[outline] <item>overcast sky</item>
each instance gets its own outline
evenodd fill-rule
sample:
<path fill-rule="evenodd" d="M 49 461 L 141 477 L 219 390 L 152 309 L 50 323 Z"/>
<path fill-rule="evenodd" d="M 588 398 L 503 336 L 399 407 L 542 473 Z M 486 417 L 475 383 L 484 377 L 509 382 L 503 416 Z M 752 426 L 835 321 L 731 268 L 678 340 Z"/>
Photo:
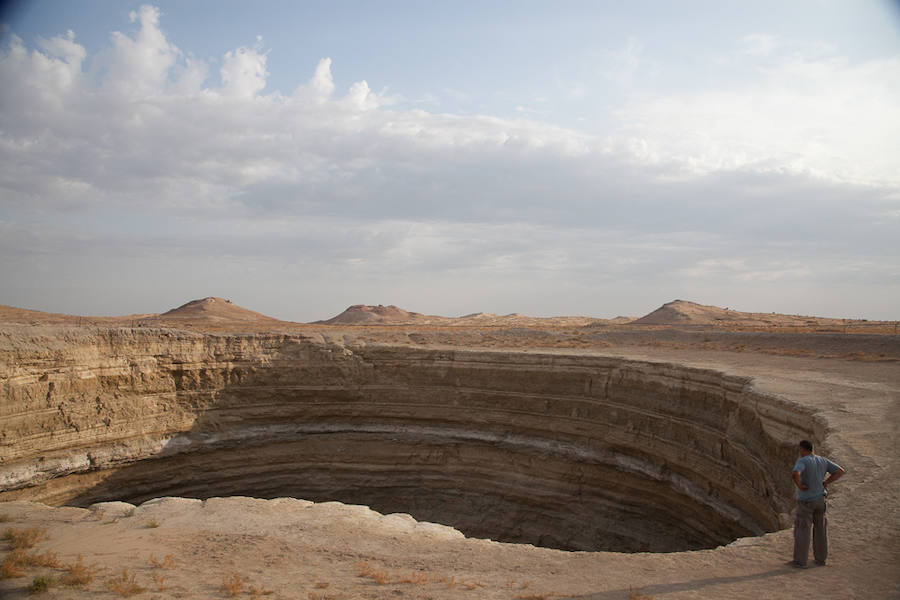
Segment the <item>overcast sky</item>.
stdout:
<path fill-rule="evenodd" d="M 76 314 L 110 315 L 162 311 L 211 294 L 276 317 L 300 322 L 331 317 L 351 304 L 395 304 L 412 311 L 451 316 L 477 312 L 596 316 L 642 315 L 675 298 L 749 311 L 893 320 L 900 318 L 900 7 L 892 0 L 648 2 L 419 1 L 329 2 L 195 0 L 156 2 L 34 0 L 3 5 L 0 57 L 0 304 Z"/>

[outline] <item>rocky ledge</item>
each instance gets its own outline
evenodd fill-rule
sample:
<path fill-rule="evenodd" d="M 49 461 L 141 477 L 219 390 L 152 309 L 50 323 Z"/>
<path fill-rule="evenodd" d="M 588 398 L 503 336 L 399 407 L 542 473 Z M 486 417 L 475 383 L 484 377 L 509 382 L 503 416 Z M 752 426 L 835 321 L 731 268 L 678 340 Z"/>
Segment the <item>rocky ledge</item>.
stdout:
<path fill-rule="evenodd" d="M 163 496 L 202 498 L 237 495 L 363 504 L 383 513 L 405 512 L 420 520 L 450 525 L 469 536 L 573 550 L 662 551 L 708 548 L 782 528 L 791 502 L 790 482 L 783 475 L 797 439 L 823 440 L 825 426 L 806 409 L 754 389 L 748 378 L 666 363 L 576 354 L 421 348 L 343 343 L 315 337 L 282 334 L 216 335 L 150 329 L 31 327 L 7 325 L 0 332 L 0 500 L 25 500 L 79 506 L 115 500 L 137 503 Z"/>

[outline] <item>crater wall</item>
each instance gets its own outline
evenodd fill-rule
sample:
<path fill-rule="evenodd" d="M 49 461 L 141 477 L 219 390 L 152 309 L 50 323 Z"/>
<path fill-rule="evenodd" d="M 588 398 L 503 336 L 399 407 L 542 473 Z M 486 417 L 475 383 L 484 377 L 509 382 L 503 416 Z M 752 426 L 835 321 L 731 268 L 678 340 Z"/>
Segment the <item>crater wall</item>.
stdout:
<path fill-rule="evenodd" d="M 451 525 L 471 536 L 575 550 L 666 551 L 711 547 L 781 528 L 792 490 L 782 475 L 798 438 L 823 439 L 824 426 L 800 406 L 756 392 L 747 378 L 683 366 L 603 356 L 357 345 L 347 346 L 298 335 L 205 335 L 163 330 L 14 327 L 2 328 L 0 387 L 0 498 L 78 505 L 116 499 L 134 503 L 161 496 L 284 496 L 365 504 L 381 512 L 407 512 L 418 519 Z"/>

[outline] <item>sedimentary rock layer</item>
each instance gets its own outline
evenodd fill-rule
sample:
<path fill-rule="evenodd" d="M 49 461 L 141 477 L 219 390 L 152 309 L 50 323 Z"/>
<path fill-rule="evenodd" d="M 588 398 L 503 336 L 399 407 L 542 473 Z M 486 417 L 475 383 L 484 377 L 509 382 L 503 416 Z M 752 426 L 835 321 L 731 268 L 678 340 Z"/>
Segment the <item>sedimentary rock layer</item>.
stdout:
<path fill-rule="evenodd" d="M 29 499 L 55 504 L 87 505 L 104 499 L 137 502 L 160 496 L 283 496 L 364 504 L 382 512 L 404 512 L 423 520 L 451 525 L 472 536 L 580 550 L 669 551 L 714 546 L 780 528 L 789 502 L 790 485 L 774 476 L 790 459 L 796 438 L 822 439 L 824 432 L 814 418 L 795 419 L 799 406 L 755 392 L 747 379 L 706 370 L 601 356 L 428 349 L 340 344 L 296 335 L 205 335 L 163 330 L 7 327 L 3 329 L 0 381 L 0 499 Z"/>

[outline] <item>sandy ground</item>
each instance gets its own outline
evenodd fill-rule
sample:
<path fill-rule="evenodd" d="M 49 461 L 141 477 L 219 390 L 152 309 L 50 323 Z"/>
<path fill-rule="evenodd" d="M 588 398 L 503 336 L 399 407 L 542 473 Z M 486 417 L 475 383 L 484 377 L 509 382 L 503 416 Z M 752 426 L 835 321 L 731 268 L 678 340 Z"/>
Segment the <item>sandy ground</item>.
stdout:
<path fill-rule="evenodd" d="M 576 598 L 598 600 L 637 598 L 861 598 L 900 598 L 900 490 L 898 438 L 900 419 L 900 368 L 896 361 L 864 361 L 641 345 L 588 352 L 683 363 L 753 376 L 759 389 L 816 408 L 829 423 L 830 435 L 821 451 L 846 468 L 847 476 L 834 486 L 829 503 L 831 552 L 827 566 L 798 570 L 786 566 L 793 543 L 790 529 L 744 540 L 713 550 L 665 554 L 573 553 L 465 538 L 448 527 L 417 523 L 405 515 L 380 516 L 366 508 L 289 499 L 266 500 L 234 498 L 208 500 L 162 499 L 136 507 L 112 503 L 89 510 L 13 502 L 0 505 L 1 529 L 42 528 L 48 536 L 29 552 L 55 553 L 61 566 L 73 563 L 78 555 L 94 566 L 92 582 L 72 588 L 58 581 L 67 571 L 58 567 L 27 566 L 22 577 L 0 580 L 0 598 L 25 598 L 33 578 L 46 575 L 58 579 L 41 597 L 74 599 L 124 596 L 110 589 L 123 574 L 143 590 L 136 598 L 231 598 L 224 581 L 237 575 L 241 583 L 236 597 L 323 599 L 453 598 L 492 599 Z M 9 555 L 9 542 L 0 542 L 0 554 Z M 784 465 L 784 477 L 790 477 L 790 465 Z"/>

